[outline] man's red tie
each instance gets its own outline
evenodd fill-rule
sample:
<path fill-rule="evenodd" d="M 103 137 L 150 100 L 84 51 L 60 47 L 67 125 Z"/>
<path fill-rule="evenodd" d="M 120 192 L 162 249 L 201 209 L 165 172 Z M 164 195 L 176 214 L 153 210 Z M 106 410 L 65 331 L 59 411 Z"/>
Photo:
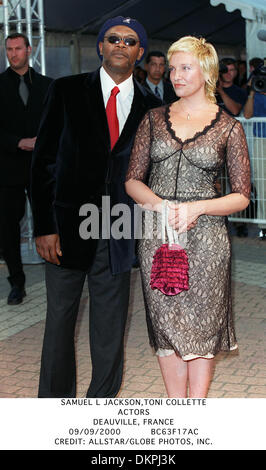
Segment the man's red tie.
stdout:
<path fill-rule="evenodd" d="M 110 98 L 109 99 L 107 103 L 106 110 L 107 118 L 109 129 L 110 135 L 111 149 L 113 148 L 119 136 L 119 124 L 117 116 L 116 101 L 116 96 L 120 91 L 118 87 L 114 87 L 111 92 Z"/>

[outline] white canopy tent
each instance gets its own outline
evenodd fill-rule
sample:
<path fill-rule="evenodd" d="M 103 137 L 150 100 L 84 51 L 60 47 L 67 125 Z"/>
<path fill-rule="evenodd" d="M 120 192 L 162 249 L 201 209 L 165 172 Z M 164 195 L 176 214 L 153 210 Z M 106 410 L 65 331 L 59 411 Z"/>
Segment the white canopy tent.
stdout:
<path fill-rule="evenodd" d="M 245 20 L 246 26 L 246 58 L 247 62 L 254 57 L 266 58 L 266 42 L 259 39 L 258 36 L 258 32 L 262 30 L 265 31 L 265 39 L 266 37 L 266 0 L 210 0 L 211 6 L 216 6 L 220 4 L 224 4 L 227 11 L 231 12 L 237 9 L 240 10 L 242 16 Z"/>
<path fill-rule="evenodd" d="M 259 31 L 264 29 L 266 34 L 266 0 L 188 0 L 184 3 L 173 0 L 167 0 L 163 3 L 159 0 L 128 0 L 123 2 L 114 0 L 102 0 L 101 5 L 85 0 L 0 0 L 0 21 L 6 36 L 10 28 L 20 30 L 24 27 L 30 40 L 34 39 L 35 45 L 32 57 L 32 65 L 38 67 L 45 75 L 45 47 L 44 42 L 45 30 L 60 31 L 85 32 L 94 35 L 106 18 L 116 14 L 135 17 L 146 26 L 148 37 L 167 40 L 171 42 L 181 36 L 192 32 L 197 35 L 202 35 L 215 45 L 223 43 L 238 47 L 241 43 L 246 44 L 246 51 L 247 61 L 252 57 L 266 57 L 266 43 L 256 37 Z M 155 12 L 154 17 L 148 14 L 152 4 Z M 241 20 L 243 20 L 241 31 Z"/>

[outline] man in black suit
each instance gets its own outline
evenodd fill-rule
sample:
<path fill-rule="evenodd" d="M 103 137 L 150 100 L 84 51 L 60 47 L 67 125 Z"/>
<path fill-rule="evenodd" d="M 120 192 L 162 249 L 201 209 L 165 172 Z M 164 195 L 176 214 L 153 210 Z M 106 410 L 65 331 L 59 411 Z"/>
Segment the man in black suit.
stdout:
<path fill-rule="evenodd" d="M 147 39 L 144 28 L 135 19 L 116 17 L 106 21 L 100 31 L 97 43 L 98 54 L 102 61 L 102 67 L 96 71 L 58 79 L 53 84 L 36 142 L 32 170 L 32 199 L 37 251 L 46 261 L 46 278 L 48 305 L 42 356 L 39 390 L 38 397 L 74 397 L 76 393 L 76 367 L 74 341 L 74 332 L 84 280 L 88 278 L 90 305 L 90 341 L 92 368 L 92 379 L 86 397 L 116 397 L 121 385 L 123 368 L 123 340 L 128 308 L 130 280 L 130 271 L 134 254 L 134 240 L 132 235 L 119 237 L 111 229 L 120 218 L 114 213 L 118 207 L 129 208 L 125 230 L 132 223 L 134 203 L 125 192 L 124 183 L 134 137 L 139 124 L 147 110 L 160 104 L 156 97 L 135 81 L 132 74 L 135 64 L 139 62 L 145 52 Z M 89 230 L 83 230 L 89 218 L 85 218 L 90 210 L 97 213 L 91 225 L 91 232 L 97 232 L 99 218 L 102 229 L 99 236 L 87 236 Z M 110 102 L 116 105 L 116 114 L 109 120 Z M 113 143 L 114 123 L 119 124 L 118 139 Z M 111 216 L 108 212 L 109 203 Z"/>
<path fill-rule="evenodd" d="M 20 222 L 25 213 L 26 191 L 29 193 L 30 170 L 31 160 L 44 100 L 51 79 L 36 72 L 33 68 L 29 67 L 29 60 L 31 49 L 28 39 L 24 34 L 14 33 L 7 37 L 5 41 L 7 57 L 10 64 L 6 71 L 0 74 L 0 106 L 1 110 L 0 119 L 0 231 L 1 247 L 3 251 L 3 257 L 7 265 L 9 273 L 8 279 L 11 285 L 11 291 L 8 297 L 8 304 L 14 305 L 21 303 L 25 294 L 25 276 L 22 265 L 20 249 Z"/>
<path fill-rule="evenodd" d="M 146 82 L 145 80 L 144 86 L 151 90 L 155 95 L 161 99 L 163 104 L 168 104 L 173 102 L 178 99 L 171 83 L 165 80 L 164 77 L 166 69 L 166 59 L 164 54 L 160 51 L 150 51 L 147 55 L 145 63 L 145 69 L 147 73 Z"/>

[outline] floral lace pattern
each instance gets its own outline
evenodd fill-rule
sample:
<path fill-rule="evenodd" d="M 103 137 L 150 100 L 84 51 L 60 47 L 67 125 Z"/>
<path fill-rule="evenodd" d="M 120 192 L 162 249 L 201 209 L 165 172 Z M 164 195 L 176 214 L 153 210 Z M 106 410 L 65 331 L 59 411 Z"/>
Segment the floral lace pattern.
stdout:
<path fill-rule="evenodd" d="M 231 247 L 228 234 L 226 217 L 201 215 L 195 227 L 187 232 L 185 248 L 189 259 L 189 290 L 174 296 L 166 296 L 161 291 L 150 289 L 150 275 L 153 255 L 161 243 L 158 233 L 160 218 L 155 218 L 150 225 L 151 236 L 142 238 L 139 242 L 139 255 L 148 329 L 151 346 L 158 350 L 174 351 L 185 359 L 193 357 L 211 357 L 221 350 L 228 350 L 237 348 L 231 304 Z M 126 179 L 135 179 L 145 182 L 159 197 L 180 202 L 219 197 L 214 184 L 226 164 L 232 192 L 240 193 L 249 198 L 250 192 L 250 170 L 248 150 L 245 135 L 241 124 L 221 109 L 209 125 L 189 139 L 183 141 L 176 135 L 169 118 L 171 104 L 148 111 L 143 119 L 137 132 Z"/>

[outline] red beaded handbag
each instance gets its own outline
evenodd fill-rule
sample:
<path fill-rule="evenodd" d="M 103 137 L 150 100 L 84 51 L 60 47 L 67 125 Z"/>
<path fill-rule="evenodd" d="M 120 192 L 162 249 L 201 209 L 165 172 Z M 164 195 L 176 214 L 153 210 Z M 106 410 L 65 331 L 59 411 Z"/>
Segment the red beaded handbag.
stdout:
<path fill-rule="evenodd" d="M 153 258 L 150 281 L 150 286 L 153 290 L 156 289 L 160 290 L 164 295 L 176 295 L 183 291 L 189 289 L 189 279 L 188 275 L 189 265 L 186 251 L 182 248 L 178 242 L 178 237 L 177 232 L 170 227 L 168 221 L 168 208 L 167 201 L 163 201 L 162 214 L 162 239 L 163 243 L 156 251 Z M 168 236 L 168 243 L 165 243 L 165 229 Z"/>

